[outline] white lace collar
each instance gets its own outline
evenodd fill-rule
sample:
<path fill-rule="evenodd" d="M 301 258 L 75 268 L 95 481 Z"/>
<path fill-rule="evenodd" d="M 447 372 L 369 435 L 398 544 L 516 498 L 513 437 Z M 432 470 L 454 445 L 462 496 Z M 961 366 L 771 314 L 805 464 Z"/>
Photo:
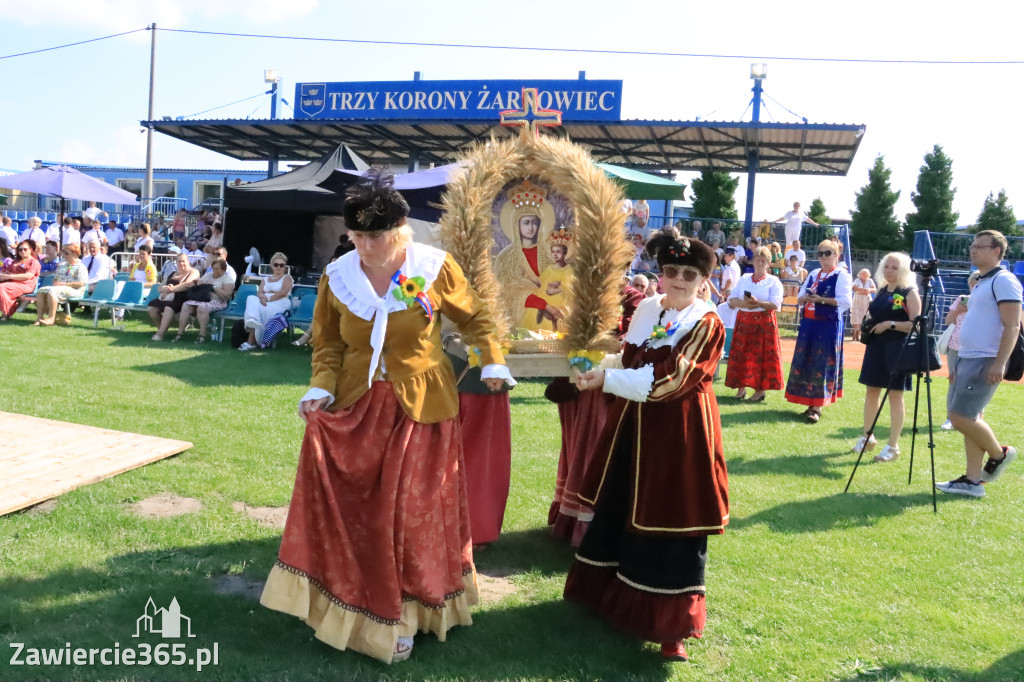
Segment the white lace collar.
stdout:
<path fill-rule="evenodd" d="M 378 367 L 386 333 L 388 314 L 406 309 L 407 305 L 395 297 L 392 292 L 398 286 L 392 281 L 383 297 L 378 297 L 367 276 L 362 270 L 358 253 L 352 250 L 325 268 L 330 290 L 349 311 L 362 319 L 373 322 L 370 342 L 373 351 L 369 370 L 368 383 L 372 383 L 372 379 Z M 446 252 L 424 244 L 410 243 L 407 248 L 405 261 L 399 271 L 408 277 L 422 277 L 425 281 L 424 292 L 429 289 L 444 263 Z"/>
<path fill-rule="evenodd" d="M 700 299 L 683 310 L 667 309 L 660 306 L 665 294 L 659 294 L 640 303 L 635 312 L 626 335 L 624 341 L 638 346 L 648 341 L 648 348 L 657 348 L 663 346 L 673 346 L 684 336 L 690 332 L 707 313 L 716 311 L 704 301 Z M 656 324 L 666 325 L 671 322 L 675 327 L 670 335 L 661 339 L 651 339 L 650 336 Z"/>

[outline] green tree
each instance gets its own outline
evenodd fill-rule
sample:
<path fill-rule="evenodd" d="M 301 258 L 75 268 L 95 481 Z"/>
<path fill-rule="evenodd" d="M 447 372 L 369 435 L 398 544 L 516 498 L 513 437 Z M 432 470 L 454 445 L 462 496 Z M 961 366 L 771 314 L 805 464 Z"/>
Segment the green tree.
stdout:
<path fill-rule="evenodd" d="M 813 221 L 822 225 L 831 225 L 831 220 L 827 215 L 825 206 L 821 198 L 817 197 L 812 202 L 809 210 L 808 217 Z"/>
<path fill-rule="evenodd" d="M 892 171 L 884 165 L 884 156 L 878 155 L 868 174 L 868 183 L 857 192 L 855 198 L 856 209 L 850 211 L 851 219 L 851 246 L 855 248 L 891 250 L 896 243 L 902 242 L 901 226 L 893 210 L 901 192 L 891 190 L 890 181 Z"/>
<path fill-rule="evenodd" d="M 977 219 L 977 223 L 970 228 L 969 232 L 977 232 L 983 230 L 996 230 L 1007 236 L 1020 236 L 1023 231 L 1016 225 L 1017 220 L 1012 207 L 1008 203 L 1005 189 L 1001 189 L 996 197 L 990 192 Z"/>
<path fill-rule="evenodd" d="M 940 145 L 935 145 L 932 151 L 924 156 L 924 165 L 921 166 L 917 184 L 917 191 L 911 193 L 911 200 L 916 208 L 916 212 L 907 214 L 907 231 L 910 236 L 919 229 L 934 232 L 954 232 L 960 214 L 952 210 L 953 200 L 956 191 L 952 186 L 952 160 L 946 156 Z"/>
<path fill-rule="evenodd" d="M 734 195 L 739 183 L 739 179 L 727 173 L 703 170 L 699 178 L 695 178 L 690 186 L 693 196 L 693 215 L 698 217 L 707 218 L 737 219 L 738 215 L 735 205 L 735 199 Z"/>

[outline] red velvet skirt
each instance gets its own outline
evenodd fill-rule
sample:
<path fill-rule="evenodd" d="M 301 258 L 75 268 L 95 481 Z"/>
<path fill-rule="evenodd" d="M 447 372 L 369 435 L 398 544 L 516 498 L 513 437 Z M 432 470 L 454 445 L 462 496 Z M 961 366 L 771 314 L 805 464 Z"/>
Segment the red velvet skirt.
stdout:
<path fill-rule="evenodd" d="M 411 635 L 418 631 L 432 631 L 443 641 L 450 626 L 471 623 L 468 606 L 477 602 L 459 424 L 453 419 L 431 424 L 416 423 L 402 411 L 390 383 L 378 382 L 353 405 L 335 412 L 320 411 L 311 415 L 305 432 L 292 499 L 278 560 L 268 579 L 261 601 L 265 606 L 300 617 L 315 630 L 317 638 L 339 649 L 351 648 L 389 663 L 398 637 Z"/>
<path fill-rule="evenodd" d="M 757 313 L 741 310 L 737 315 L 725 380 L 726 387 L 738 389 L 748 387 L 756 391 L 767 390 L 781 390 L 784 385 L 783 380 L 780 343 L 775 312 Z"/>
<path fill-rule="evenodd" d="M 511 462 L 511 418 L 509 393 L 504 392 L 487 395 L 459 393 L 460 412 L 459 417 L 462 434 L 472 540 L 473 544 L 489 543 L 498 540 L 509 493 Z"/>
<path fill-rule="evenodd" d="M 578 494 L 607 418 L 609 400 L 601 391 L 581 391 L 576 399 L 558 404 L 559 417 L 562 431 L 562 445 L 559 455 L 554 498 L 549 510 L 548 521 L 554 537 L 567 541 L 573 546 L 578 546 L 593 515 L 593 510 L 578 499 Z"/>

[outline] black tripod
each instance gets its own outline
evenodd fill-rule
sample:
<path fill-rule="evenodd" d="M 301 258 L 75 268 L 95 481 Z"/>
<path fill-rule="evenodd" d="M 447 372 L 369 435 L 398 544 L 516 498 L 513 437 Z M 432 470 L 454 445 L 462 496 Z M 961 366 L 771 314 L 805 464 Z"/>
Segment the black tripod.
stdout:
<path fill-rule="evenodd" d="M 894 369 L 890 376 L 890 384 L 900 372 L 898 368 L 903 366 L 903 359 L 908 350 L 911 339 L 917 338 L 916 348 L 909 352 L 919 352 L 918 361 L 915 366 L 924 370 L 916 372 L 916 380 L 913 423 L 908 475 L 908 486 L 912 480 L 914 452 L 918 430 L 918 414 L 921 382 L 923 377 L 926 388 L 929 444 L 932 480 L 933 512 L 937 512 L 937 494 L 935 486 L 934 440 L 931 391 L 931 376 L 928 338 L 930 327 L 932 301 L 930 294 L 931 273 L 925 272 L 922 276 L 922 311 L 912 322 L 912 328 L 904 340 Z M 870 428 L 865 436 L 852 472 L 843 493 L 848 491 L 889 396 L 890 390 L 887 386 Z"/>

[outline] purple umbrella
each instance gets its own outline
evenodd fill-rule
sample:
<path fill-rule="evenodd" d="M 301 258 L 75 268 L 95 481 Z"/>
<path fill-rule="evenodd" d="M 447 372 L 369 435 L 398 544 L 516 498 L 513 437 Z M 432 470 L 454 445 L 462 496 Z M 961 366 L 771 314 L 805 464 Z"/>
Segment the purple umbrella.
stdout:
<path fill-rule="evenodd" d="M 57 197 L 61 198 L 61 215 L 60 238 L 63 245 L 63 219 L 65 211 L 65 201 L 69 199 L 126 204 L 139 204 L 138 197 L 129 192 L 82 173 L 76 169 L 63 165 L 43 168 L 28 172 L 3 177 L 4 187 L 12 189 Z"/>

